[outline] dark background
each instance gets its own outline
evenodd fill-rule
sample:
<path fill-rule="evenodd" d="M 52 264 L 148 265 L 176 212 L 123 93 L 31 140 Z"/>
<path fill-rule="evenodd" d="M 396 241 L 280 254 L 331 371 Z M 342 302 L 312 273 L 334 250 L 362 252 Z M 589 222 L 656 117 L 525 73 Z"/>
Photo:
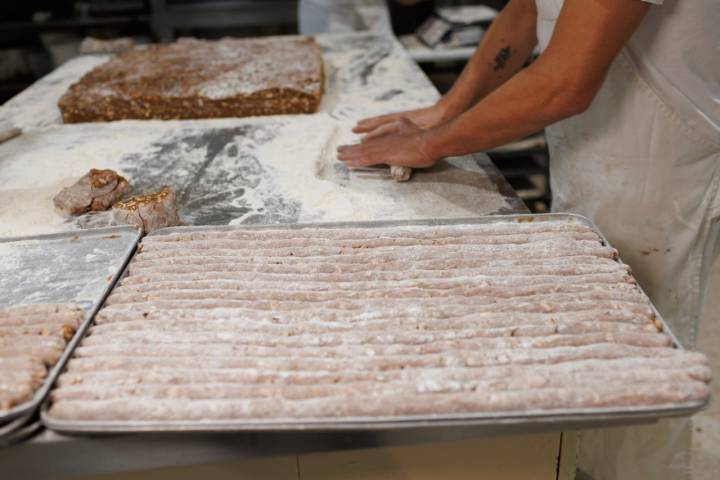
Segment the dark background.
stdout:
<path fill-rule="evenodd" d="M 86 36 L 101 38 L 132 36 L 140 43 L 155 42 L 183 36 L 193 36 L 203 38 L 217 38 L 225 35 L 244 36 L 297 33 L 297 0 L 22 0 L 0 2 L 0 104 L 75 54 L 80 40 Z M 397 34 L 410 33 L 432 13 L 434 1 L 424 0 L 413 6 L 404 6 L 394 0 L 389 0 L 389 5 Z M 459 4 L 468 3 L 482 3 L 501 8 L 506 0 L 490 0 L 479 2 L 457 0 L 443 3 Z"/>

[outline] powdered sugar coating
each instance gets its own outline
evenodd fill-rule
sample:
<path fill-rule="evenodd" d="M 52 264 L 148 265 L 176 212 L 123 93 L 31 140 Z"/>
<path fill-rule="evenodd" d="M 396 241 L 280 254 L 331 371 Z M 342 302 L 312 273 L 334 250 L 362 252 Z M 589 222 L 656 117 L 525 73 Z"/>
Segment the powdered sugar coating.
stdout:
<path fill-rule="evenodd" d="M 614 260 L 616 254 L 589 227 L 547 221 L 528 224 L 472 225 L 458 227 L 320 228 L 216 231 L 208 229 L 147 236 L 130 267 L 129 274 L 112 293 L 54 391 L 51 418 L 96 421 L 219 421 L 277 419 L 296 421 L 340 418 L 444 415 L 466 413 L 548 411 L 601 407 L 648 407 L 707 399 L 710 374 L 704 355 L 673 349 L 670 337 L 657 330 L 651 305 L 626 268 Z"/>

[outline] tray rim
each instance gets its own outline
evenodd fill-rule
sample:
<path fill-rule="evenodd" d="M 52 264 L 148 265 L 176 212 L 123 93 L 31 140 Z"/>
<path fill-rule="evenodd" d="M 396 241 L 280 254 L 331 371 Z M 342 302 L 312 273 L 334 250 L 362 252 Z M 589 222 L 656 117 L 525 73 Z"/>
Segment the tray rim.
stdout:
<path fill-rule="evenodd" d="M 35 435 L 35 434 L 44 427 L 38 418 L 31 421 L 24 423 L 20 427 L 9 432 L 0 437 L 0 447 L 9 447 L 21 442 Z M 34 418 L 32 416 L 28 418 Z"/>
<path fill-rule="evenodd" d="M 17 431 L 26 426 L 33 417 L 34 411 L 26 414 L 18 416 L 0 426 L 0 443 L 5 437 L 15 433 Z"/>
<path fill-rule="evenodd" d="M 32 235 L 15 236 L 5 237 L 0 236 L 0 243 L 8 243 L 25 241 L 44 240 L 56 240 L 63 239 L 67 237 L 86 237 L 106 234 L 111 235 L 118 232 L 129 232 L 138 233 L 138 240 L 140 237 L 140 231 L 135 227 L 127 225 L 118 225 L 105 227 L 84 229 L 80 230 L 70 230 Z"/>
<path fill-rule="evenodd" d="M 67 343 L 60 358 L 48 371 L 47 375 L 41 386 L 37 388 L 31 398 L 0 414 L 0 425 L 7 425 L 19 417 L 31 414 L 38 409 L 46 398 L 62 370 L 89 327 L 92 320 L 117 282 L 132 258 L 141 237 L 140 231 L 134 227 L 126 226 L 115 226 L 100 228 L 74 231 L 74 230 L 47 234 L 0 238 L 0 244 L 9 243 L 35 241 L 50 241 L 71 239 L 75 237 L 85 238 L 96 237 L 105 237 L 117 234 L 130 234 L 134 239 L 123 252 L 123 263 L 107 284 L 102 292 L 85 313 L 84 319 L 72 337 Z M 4 432 L 2 436 L 9 435 L 13 432 Z"/>
<path fill-rule="evenodd" d="M 663 418 L 685 416 L 704 409 L 709 404 L 708 400 L 673 405 L 657 406 L 652 409 L 640 407 L 546 410 L 527 410 L 520 414 L 516 412 L 489 412 L 473 414 L 461 414 L 367 417 L 346 417 L 314 419 L 310 420 L 283 418 L 269 420 L 215 421 L 118 421 L 105 422 L 54 420 L 47 416 L 49 402 L 44 402 L 41 412 L 41 421 L 45 427 L 63 434 L 88 434 L 97 435 L 129 433 L 212 433 L 253 432 L 297 432 L 402 430 L 422 428 L 483 426 L 492 427 L 504 426 L 527 427 L 552 427 L 562 429 L 596 428 L 611 425 L 628 425 L 653 422 Z"/>
<path fill-rule="evenodd" d="M 294 419 L 290 418 L 199 421 L 176 420 L 171 421 L 82 421 L 53 419 L 49 414 L 50 402 L 49 397 L 44 400 L 40 413 L 41 421 L 48 429 L 67 434 L 90 434 L 97 435 L 127 433 L 193 433 L 337 431 L 354 430 L 358 431 L 471 426 L 492 428 L 501 426 L 530 427 L 567 428 L 572 429 L 653 422 L 661 418 L 692 415 L 709 405 L 711 396 L 705 400 L 652 406 L 585 408 L 554 410 L 533 410 L 502 412 L 487 412 L 455 414 L 358 417 L 333 417 L 306 419 Z M 433 219 L 271 224 L 247 225 L 191 226 L 167 227 L 151 233 L 145 237 L 154 237 L 183 232 L 263 230 L 299 230 L 309 228 L 380 228 L 393 227 L 474 225 L 494 223 L 527 223 L 551 221 L 562 221 L 588 226 L 598 235 L 606 246 L 613 247 L 595 224 L 585 216 L 571 213 L 549 213 L 545 214 L 515 214 Z M 663 327 L 663 333 L 670 337 L 674 348 L 684 349 L 651 301 L 652 312 Z M 625 265 L 618 257 L 617 263 Z"/>

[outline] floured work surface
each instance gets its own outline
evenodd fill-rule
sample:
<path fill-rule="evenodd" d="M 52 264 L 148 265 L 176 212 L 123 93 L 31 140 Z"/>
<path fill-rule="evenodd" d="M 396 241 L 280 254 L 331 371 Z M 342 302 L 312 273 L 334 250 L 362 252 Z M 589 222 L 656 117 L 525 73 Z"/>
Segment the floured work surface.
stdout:
<path fill-rule="evenodd" d="M 133 251 L 139 237 L 138 231 L 128 227 L 14 239 L 0 239 L 0 424 L 30 412 L 40 404 L 69 354 L 86 328 L 90 318 L 102 301 Z"/>
<path fill-rule="evenodd" d="M 673 348 L 671 338 L 656 327 L 662 325 L 626 267 L 590 227 L 570 221 L 538 221 L 531 224 L 489 220 L 487 224 L 431 226 L 270 229 L 171 229 L 145 238 L 123 281 L 115 288 L 51 394 L 45 424 L 64 431 L 104 431 L 259 428 L 318 428 L 411 420 L 432 421 L 578 413 L 621 413 L 700 406 L 709 396 L 710 373 L 705 356 Z"/>
<path fill-rule="evenodd" d="M 349 140 L 327 113 L 308 116 L 279 116 L 237 120 L 133 121 L 87 125 L 77 124 L 31 132 L 0 147 L 0 236 L 24 235 L 109 225 L 106 213 L 92 213 L 68 219 L 55 210 L 52 198 L 92 168 L 110 168 L 125 177 L 132 186 L 131 195 L 152 192 L 167 184 L 176 192 L 178 213 L 183 225 L 302 223 L 326 221 L 357 221 L 478 216 L 513 211 L 517 197 L 507 198 L 498 188 L 500 180 L 490 160 L 480 165 L 471 157 L 448 158 L 430 169 L 418 171 L 411 182 L 398 184 L 387 175 L 355 175 L 335 159 L 335 147 Z"/>
<path fill-rule="evenodd" d="M 56 103 L 68 86 L 108 58 L 104 56 L 76 57 L 0 107 L 0 116 L 9 118 L 26 133 L 0 146 L 0 236 L 36 234 L 105 225 L 103 216 L 85 215 L 68 221 L 53 209 L 52 198 L 92 168 L 111 168 L 127 178 L 133 189 L 129 195 L 143 194 L 167 184 L 175 190 L 181 222 L 186 225 L 219 225 L 394 220 L 465 217 L 517 212 L 522 203 L 503 180 L 486 155 L 479 156 L 480 164 L 471 156 L 449 159 L 430 169 L 417 172 L 412 181 L 399 185 L 387 175 L 354 175 L 336 158 L 335 147 L 359 141 L 350 130 L 357 120 L 373 115 L 422 107 L 434 103 L 439 95 L 433 85 L 394 38 L 372 34 L 351 35 L 320 35 L 315 38 L 323 50 L 326 91 L 317 114 L 227 119 L 167 121 L 129 120 L 103 123 L 63 125 Z"/>
<path fill-rule="evenodd" d="M 69 88 L 58 104 L 66 123 L 131 119 L 172 119 L 238 117 L 283 114 L 311 113 L 317 110 L 322 96 L 324 76 L 321 49 L 313 39 L 300 37 L 272 37 L 260 39 L 233 39 L 211 40 L 181 39 L 174 43 L 165 45 L 153 45 L 124 52 L 92 70 Z"/>

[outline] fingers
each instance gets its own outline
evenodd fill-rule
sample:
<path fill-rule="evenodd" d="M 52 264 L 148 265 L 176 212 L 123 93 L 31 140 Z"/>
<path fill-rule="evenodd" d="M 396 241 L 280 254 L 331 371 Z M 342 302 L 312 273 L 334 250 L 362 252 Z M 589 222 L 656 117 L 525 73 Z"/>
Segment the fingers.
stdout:
<path fill-rule="evenodd" d="M 359 144 L 360 145 L 340 146 L 337 150 L 337 154 L 338 160 L 342 161 L 349 167 L 357 167 L 374 165 L 373 160 L 368 151 L 369 150 L 366 146 Z"/>
<path fill-rule="evenodd" d="M 337 150 L 337 158 L 350 167 L 363 167 L 381 164 L 399 165 L 424 167 L 431 166 L 434 162 L 423 152 L 420 140 L 424 131 L 410 120 L 399 114 L 395 120 L 387 122 L 368 133 L 359 144 L 340 146 Z"/>
<path fill-rule="evenodd" d="M 395 134 L 408 134 L 417 133 L 422 130 L 414 123 L 405 117 L 399 117 L 395 120 L 385 124 L 377 128 L 366 135 L 362 138 L 362 142 L 364 142 Z"/>
<path fill-rule="evenodd" d="M 392 121 L 376 128 L 368 133 L 362 138 L 361 142 L 366 142 L 371 140 L 376 139 L 389 135 L 399 133 L 401 129 L 401 124 L 397 121 Z"/>
<path fill-rule="evenodd" d="M 383 125 L 394 121 L 398 118 L 399 114 L 389 114 L 385 115 L 364 119 L 359 121 L 353 129 L 352 131 L 359 134 L 368 133 Z"/>

